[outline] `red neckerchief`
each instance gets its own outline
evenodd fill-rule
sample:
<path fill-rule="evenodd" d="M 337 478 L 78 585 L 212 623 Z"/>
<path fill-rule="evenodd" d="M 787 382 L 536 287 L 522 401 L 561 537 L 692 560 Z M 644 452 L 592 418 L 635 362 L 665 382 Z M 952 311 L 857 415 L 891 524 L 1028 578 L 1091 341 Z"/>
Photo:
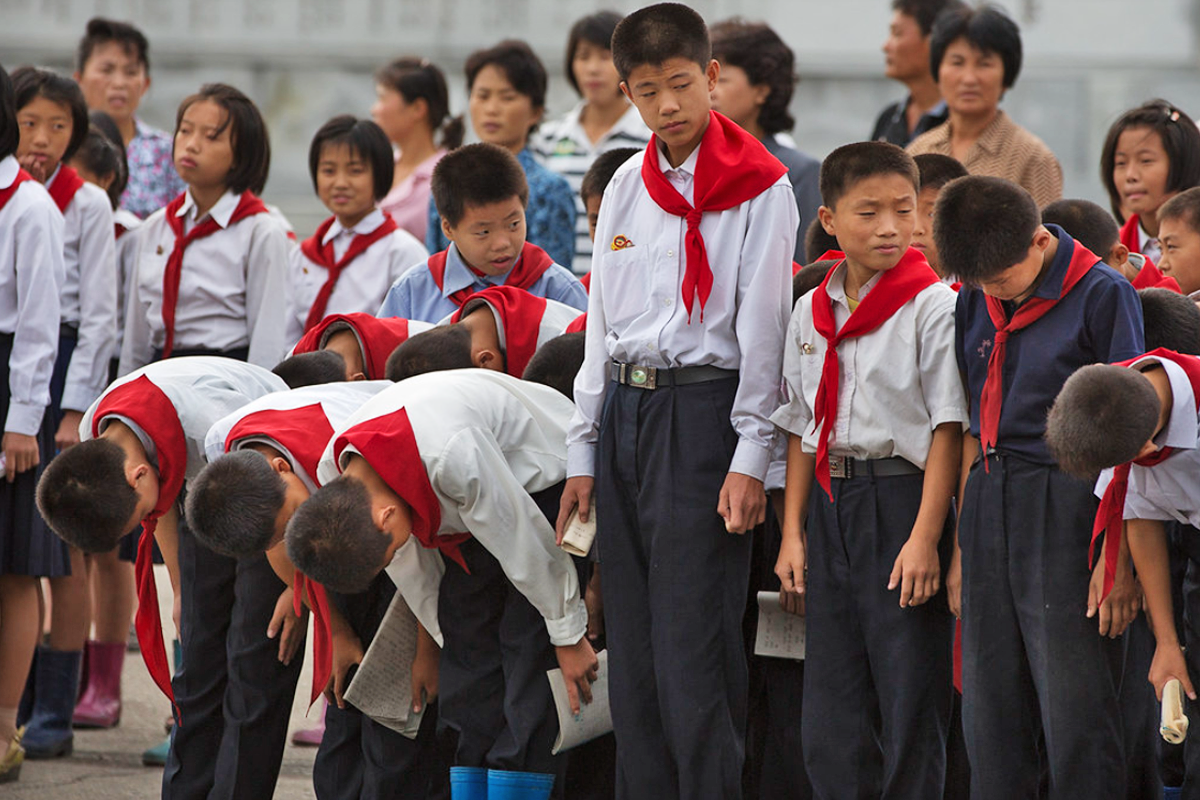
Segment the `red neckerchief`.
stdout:
<path fill-rule="evenodd" d="M 1131 282 L 1135 289 L 1152 288 L 1164 288 L 1178 293 L 1182 293 L 1180 285 L 1174 278 L 1164 275 L 1150 258 L 1140 251 L 1140 217 L 1133 213 L 1121 228 L 1119 240 L 1132 253 L 1137 253 L 1145 256 L 1145 263 Z"/>
<path fill-rule="evenodd" d="M 1095 517 L 1089 553 L 1089 566 L 1092 562 L 1096 542 L 1103 533 L 1108 532 L 1104 545 L 1105 573 L 1103 596 L 1107 596 L 1113 585 L 1123 527 L 1125 502 L 1131 465 L 1153 467 L 1170 457 L 1174 452 L 1173 448 L 1166 446 L 1151 455 L 1114 467 L 1112 479 L 1105 490 Z M 1155 357 L 1175 363 L 1183 369 L 1192 387 L 1194 398 L 1200 411 L 1200 358 L 1188 355 L 1182 355 L 1164 348 L 1160 348 L 1126 361 L 1118 362 L 1118 366 L 1128 367 L 1148 357 Z"/>
<path fill-rule="evenodd" d="M 123 224 L 119 222 L 114 222 L 114 232 L 115 240 L 118 240 L 129 231 Z"/>
<path fill-rule="evenodd" d="M 585 312 L 574 319 L 567 327 L 564 333 L 573 333 L 586 331 L 587 315 Z"/>
<path fill-rule="evenodd" d="M 19 167 L 17 173 L 11 185 L 4 189 L 0 189 L 0 211 L 4 208 L 8 202 L 15 194 L 21 183 L 27 181 L 34 180 L 30 174 Z"/>
<path fill-rule="evenodd" d="M 700 142 L 693 182 L 693 204 L 689 204 L 659 168 L 658 136 L 652 135 L 642 162 L 641 175 L 649 195 L 665 213 L 686 219 L 687 229 L 685 239 L 686 263 L 681 292 L 690 323 L 693 303 L 698 294 L 701 320 L 714 280 L 700 226 L 703 213 L 730 209 L 756 197 L 776 182 L 787 170 L 781 162 L 768 152 L 759 140 L 719 113 L 710 110 L 709 123 Z"/>
<path fill-rule="evenodd" d="M 391 353 L 409 337 L 409 320 L 397 317 L 387 318 L 377 318 L 368 313 L 355 312 L 347 314 L 336 314 L 326 317 L 306 332 L 293 349 L 293 355 L 314 352 L 321 349 L 325 331 L 336 322 L 344 322 L 355 332 L 363 352 L 363 361 L 368 381 L 384 379 L 386 362 Z"/>
<path fill-rule="evenodd" d="M 324 317 L 330 296 L 342 271 L 356 258 L 376 242 L 398 230 L 398 226 L 390 216 L 385 214 L 383 223 L 369 233 L 355 235 L 345 253 L 340 260 L 335 260 L 332 240 L 323 245 L 322 241 L 336 219 L 331 217 L 322 223 L 311 238 L 305 240 L 301 245 L 301 251 L 309 260 L 327 270 L 327 278 L 320 288 L 307 316 L 304 327 L 305 332 L 318 324 Z"/>
<path fill-rule="evenodd" d="M 163 391 L 144 375 L 113 388 L 101 398 L 92 419 L 92 437 L 99 437 L 102 419 L 114 415 L 127 417 L 138 425 L 154 443 L 158 464 L 159 486 L 158 500 L 154 508 L 142 522 L 143 529 L 138 545 L 135 569 L 138 599 L 135 624 L 140 649 L 151 677 L 166 696 L 174 702 L 171 679 L 162 632 L 152 558 L 154 535 L 158 519 L 174 505 L 183 486 L 187 465 L 187 449 L 186 438 L 175 407 Z"/>
<path fill-rule="evenodd" d="M 405 407 L 388 414 L 361 422 L 345 431 L 334 440 L 333 454 L 338 464 L 347 445 L 353 446 L 397 495 L 410 507 L 412 534 L 425 548 L 438 549 L 469 572 L 458 545 L 472 538 L 469 532 L 438 536 L 441 523 L 441 508 L 420 456 L 412 426 Z"/>
<path fill-rule="evenodd" d="M 585 290 L 590 293 L 591 271 L 580 278 L 580 283 L 584 286 Z"/>
<path fill-rule="evenodd" d="M 1140 230 L 1140 222 L 1139 215 L 1132 213 L 1121 227 L 1119 237 L 1120 242 L 1126 246 L 1130 252 L 1141 254 L 1139 230 Z"/>
<path fill-rule="evenodd" d="M 526 242 L 518 261 L 506 276 L 503 285 L 527 290 L 534 285 L 554 262 L 546 252 L 536 245 Z M 444 283 L 448 249 L 430 256 L 427 263 L 435 283 L 440 290 L 444 291 Z M 469 286 L 453 292 L 448 298 L 460 308 L 474 292 Z M 473 269 L 474 274 L 481 274 Z"/>
<path fill-rule="evenodd" d="M 221 226 L 209 215 L 192 227 L 188 233 L 184 234 L 184 220 L 176 214 L 184 204 L 186 197 L 186 192 L 173 200 L 165 208 L 165 219 L 175 238 L 174 246 L 164 269 L 163 284 L 162 317 L 165 330 L 165 339 L 162 358 L 169 358 L 174 345 L 176 308 L 178 300 L 184 251 L 191 242 L 208 236 L 220 230 Z M 246 217 L 268 212 L 265 204 L 251 192 L 247 191 L 242 194 L 228 223 L 230 227 Z"/>
<path fill-rule="evenodd" d="M 1065 234 L 1058 238 L 1059 248 L 1070 242 L 1073 248 L 1060 293 L 1057 298 L 1030 297 L 1017 308 L 1012 319 L 1008 319 L 1001 300 L 985 295 L 987 310 L 995 330 L 994 343 L 989 357 L 987 373 L 980 400 L 980 441 L 986 470 L 988 450 L 996 445 L 1002 405 L 1003 373 L 1007 341 L 1009 337 L 1035 322 L 1053 309 L 1100 259 L 1081 244 Z"/>
<path fill-rule="evenodd" d="M 47 188 L 48 192 L 60 211 L 64 213 L 77 193 L 81 189 L 85 182 L 71 166 L 62 165 Z"/>
<path fill-rule="evenodd" d="M 469 313 L 484 305 L 494 311 L 497 324 L 503 331 L 505 363 L 505 372 L 514 377 L 521 378 L 528 363 L 536 351 L 540 324 L 547 305 L 546 299 L 532 295 L 525 290 L 509 286 L 489 287 L 472 295 L 450 318 L 451 323 L 457 323 L 465 316 L 464 311 Z"/>
<path fill-rule="evenodd" d="M 896 265 L 883 273 L 876 284 L 859 304 L 839 331 L 836 326 L 832 302 L 827 292 L 827 285 L 838 266 L 833 267 L 815 291 L 812 302 L 814 328 L 826 341 L 827 345 L 820 383 L 815 397 L 813 423 L 820 430 L 816 458 L 816 479 L 832 500 L 828 452 L 830 435 L 837 416 L 839 384 L 839 360 L 836 347 L 845 340 L 872 332 L 924 289 L 938 282 L 938 277 L 919 250 L 908 248 Z"/>
<path fill-rule="evenodd" d="M 276 443 L 294 458 L 298 466 L 315 482 L 319 462 L 326 445 L 334 432 L 320 403 L 314 403 L 304 407 L 289 409 L 264 409 L 244 416 L 232 426 L 226 438 L 225 448 L 228 453 L 239 439 L 254 437 L 263 437 Z M 314 666 L 310 704 L 316 701 L 328 682 L 331 669 L 331 637 L 327 597 L 321 584 L 305 576 L 297 568 L 294 580 L 294 612 L 298 617 L 301 613 L 301 604 L 307 588 L 314 619 Z"/>

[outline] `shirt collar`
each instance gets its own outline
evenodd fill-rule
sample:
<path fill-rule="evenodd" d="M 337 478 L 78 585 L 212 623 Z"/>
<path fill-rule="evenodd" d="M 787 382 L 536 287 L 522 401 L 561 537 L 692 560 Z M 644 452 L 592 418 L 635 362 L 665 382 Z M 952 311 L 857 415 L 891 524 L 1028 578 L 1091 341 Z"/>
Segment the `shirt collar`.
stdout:
<path fill-rule="evenodd" d="M 1157 241 L 1157 238 L 1148 234 L 1139 222 L 1137 226 L 1138 241 L 1139 245 L 1139 250 L 1144 253 L 1147 247 L 1151 241 Z"/>
<path fill-rule="evenodd" d="M 845 291 L 844 283 L 848 268 L 845 259 L 835 267 L 826 286 L 826 293 L 831 301 L 843 305 L 848 309 L 849 305 Z M 878 271 L 860 288 L 858 301 L 862 302 L 877 284 L 883 273 Z"/>
<path fill-rule="evenodd" d="M 1165 426 L 1154 439 L 1154 443 L 1160 447 L 1168 446 L 1177 449 L 1195 449 L 1197 445 L 1197 427 L 1195 395 L 1191 383 L 1182 367 L 1169 359 L 1154 357 L 1148 357 L 1137 361 L 1131 367 L 1136 368 L 1154 360 L 1162 365 L 1167 375 L 1172 395 L 1172 408 Z"/>
<path fill-rule="evenodd" d="M 689 177 L 694 177 L 700 149 L 700 145 L 698 145 L 679 167 L 671 167 L 671 166 L 661 146 L 655 148 L 657 151 L 659 168 L 665 175 L 673 172 L 682 173 Z"/>
<path fill-rule="evenodd" d="M 60 160 L 60 163 L 47 179 L 44 184 L 48 191 L 50 187 L 51 187 L 63 168 L 63 164 Z"/>
<path fill-rule="evenodd" d="M 479 276 L 468 267 L 458 250 L 456 245 L 452 242 L 447 251 L 446 268 L 443 277 L 442 295 L 448 297 L 462 289 L 474 286 L 478 284 L 497 286 L 502 285 L 507 277 L 519 262 L 520 256 L 514 264 L 510 271 L 498 276 Z"/>
<path fill-rule="evenodd" d="M 207 216 L 211 217 L 221 228 L 226 228 L 240 200 L 240 194 L 228 190 L 209 211 Z M 201 221 L 195 217 L 196 205 L 189 188 L 185 193 L 185 200 L 175 216 L 186 218 L 190 217 L 192 222 Z"/>
<path fill-rule="evenodd" d="M 344 228 L 339 220 L 335 217 L 333 223 L 322 239 L 321 245 L 325 245 L 344 232 L 353 235 L 365 235 L 373 232 L 384 223 L 385 218 L 381 210 L 375 208 L 365 217 L 350 229 Z"/>
<path fill-rule="evenodd" d="M 1076 245 L 1075 241 L 1059 226 L 1051 224 L 1045 226 L 1058 240 L 1058 247 L 1053 260 L 1047 273 L 1035 291 L 1032 296 L 1056 300 L 1060 298 L 1063 284 Z"/>
<path fill-rule="evenodd" d="M 16 158 L 10 155 L 0 161 L 0 189 L 8 189 L 12 185 L 16 178 L 20 168 Z"/>

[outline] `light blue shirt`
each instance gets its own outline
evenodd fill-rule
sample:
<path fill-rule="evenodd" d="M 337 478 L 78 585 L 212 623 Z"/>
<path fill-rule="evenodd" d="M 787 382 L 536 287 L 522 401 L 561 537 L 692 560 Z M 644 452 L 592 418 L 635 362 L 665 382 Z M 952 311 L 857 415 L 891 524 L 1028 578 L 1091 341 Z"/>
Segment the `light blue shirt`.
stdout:
<path fill-rule="evenodd" d="M 495 276 L 477 276 L 463 261 L 455 245 L 451 244 L 448 250 L 443 286 L 440 290 L 426 264 L 405 272 L 390 287 L 377 315 L 381 318 L 394 317 L 437 323 L 457 310 L 458 306 L 449 296 L 466 287 L 475 292 L 503 284 L 509 273 Z M 531 294 L 564 303 L 582 311 L 587 310 L 588 294 L 577 278 L 568 269 L 553 263 L 528 290 Z"/>

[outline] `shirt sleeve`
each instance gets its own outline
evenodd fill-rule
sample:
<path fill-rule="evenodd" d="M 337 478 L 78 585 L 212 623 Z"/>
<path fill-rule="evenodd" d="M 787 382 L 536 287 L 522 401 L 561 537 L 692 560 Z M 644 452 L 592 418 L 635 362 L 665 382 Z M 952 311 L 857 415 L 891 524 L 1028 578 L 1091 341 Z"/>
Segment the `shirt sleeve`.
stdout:
<path fill-rule="evenodd" d="M 36 435 L 50 400 L 49 384 L 56 355 L 60 314 L 60 289 L 65 279 L 63 231 L 63 219 L 49 202 L 34 205 L 15 228 L 17 316 L 8 368 L 10 398 L 4 431 L 27 435 Z"/>
<path fill-rule="evenodd" d="M 576 644 L 586 632 L 587 613 L 580 594 L 576 570 L 570 556 L 555 545 L 555 532 L 537 505 L 513 474 L 495 438 L 488 431 L 472 428 L 461 431 L 451 439 L 430 478 L 436 493 L 452 499 L 466 528 L 500 564 L 507 578 L 530 602 L 544 618 L 551 643 L 557 647 Z"/>
<path fill-rule="evenodd" d="M 246 262 L 246 301 L 247 329 L 249 336 L 249 363 L 271 369 L 282 359 L 287 349 L 287 304 L 280 301 L 286 294 L 288 255 L 288 241 L 282 225 L 266 215 L 256 215 Z"/>
<path fill-rule="evenodd" d="M 412 536 L 397 550 L 388 566 L 385 570 L 419 622 L 440 646 L 443 642 L 438 616 L 438 600 L 441 580 L 445 570 L 445 566 L 439 551 L 425 547 Z"/>
<path fill-rule="evenodd" d="M 139 274 L 141 266 L 141 254 L 148 245 L 149 236 L 143 236 L 139 242 L 138 255 L 134 262 L 133 274 L 130 279 L 125 311 L 125 325 L 122 338 L 122 344 L 117 373 L 122 376 L 150 363 L 153 353 L 151 338 L 151 330 L 148 318 L 149 304 L 141 299 Z"/>
<path fill-rule="evenodd" d="M 730 418 L 739 438 L 729 470 L 761 480 L 765 477 L 775 433 L 769 416 L 780 406 L 779 377 L 781 372 L 791 293 L 791 266 L 798 220 L 796 204 L 789 185 L 784 182 L 775 184 L 752 201 L 741 254 L 741 263 L 738 275 L 738 304 L 735 327 L 740 354 L 739 383 Z"/>
<path fill-rule="evenodd" d="M 803 354 L 801 348 L 801 333 L 805 302 L 802 297 L 797 303 L 785 336 L 782 373 L 782 403 L 771 417 L 773 423 L 784 430 L 797 436 L 803 436 L 813 418 L 813 413 L 803 393 L 802 358 L 823 358 L 823 355 Z"/>
<path fill-rule="evenodd" d="M 405 276 L 401 276 L 392 284 L 387 293 L 376 316 L 380 318 L 400 317 L 406 319 L 412 319 L 412 307 L 409 283 Z"/>
<path fill-rule="evenodd" d="M 965 392 L 955 356 L 955 294 L 948 287 L 938 284 L 930 288 L 930 296 L 918 299 L 917 312 L 918 336 L 917 340 L 919 377 L 926 408 L 932 429 L 949 422 L 964 423 L 968 421 Z"/>
<path fill-rule="evenodd" d="M 1128 282 L 1114 278 L 1103 285 L 1100 291 L 1090 298 L 1086 308 L 1087 332 L 1099 363 L 1113 363 L 1133 358 L 1145 352 L 1144 324 L 1140 300 L 1136 290 Z"/>
<path fill-rule="evenodd" d="M 1175 519 L 1173 515 L 1165 510 L 1160 508 L 1142 495 L 1136 492 L 1131 485 L 1126 495 L 1123 516 L 1125 520 L 1139 519 L 1146 520 L 1171 521 Z"/>
<path fill-rule="evenodd" d="M 288 261 L 287 272 L 284 289 L 284 302 L 286 317 L 286 328 L 285 339 L 289 346 L 293 347 L 303 335 L 308 309 L 302 307 L 300 294 L 298 290 L 303 272 L 305 257 L 300 247 L 293 247 L 288 252 Z"/>
<path fill-rule="evenodd" d="M 80 320 L 76 347 L 71 356 L 66 376 L 61 406 L 65 410 L 84 411 L 103 391 L 107 383 L 109 362 L 115 345 L 117 317 L 116 309 L 118 286 L 113 218 L 107 196 L 100 191 L 84 193 L 88 186 L 77 195 L 78 211 L 81 216 L 81 238 L 79 250 L 80 273 L 79 283 Z"/>
<path fill-rule="evenodd" d="M 546 297 L 574 308 L 580 311 L 585 311 L 588 306 L 588 293 L 578 279 L 565 268 L 556 264 L 557 269 L 552 268 L 546 275 L 548 283 Z"/>

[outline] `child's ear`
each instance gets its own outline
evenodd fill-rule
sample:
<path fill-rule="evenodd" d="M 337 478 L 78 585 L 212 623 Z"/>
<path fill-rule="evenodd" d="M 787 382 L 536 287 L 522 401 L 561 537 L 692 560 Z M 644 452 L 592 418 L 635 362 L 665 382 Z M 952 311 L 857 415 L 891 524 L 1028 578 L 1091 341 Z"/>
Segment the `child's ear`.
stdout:
<path fill-rule="evenodd" d="M 291 463 L 287 459 L 280 456 L 274 456 L 269 459 L 269 463 L 274 471 L 281 474 L 289 473 L 293 472 Z"/>
<path fill-rule="evenodd" d="M 633 98 L 629 87 L 626 81 L 621 81 L 619 85 L 620 89 L 628 101 L 633 102 Z"/>
<path fill-rule="evenodd" d="M 719 62 L 715 59 L 710 59 L 709 63 L 705 72 L 708 82 L 708 91 L 711 93 L 716 87 L 720 70 Z"/>
<path fill-rule="evenodd" d="M 495 350 L 488 348 L 482 348 L 472 353 L 472 360 L 475 367 L 485 369 L 496 371 L 504 371 L 504 366 L 503 357 Z"/>
<path fill-rule="evenodd" d="M 833 210 L 823 204 L 818 210 L 818 217 L 826 233 L 836 237 L 836 231 L 833 218 Z"/>
<path fill-rule="evenodd" d="M 443 216 L 440 220 L 443 234 L 446 238 L 448 240 L 452 242 L 455 240 L 453 229 L 446 219 Z"/>
<path fill-rule="evenodd" d="M 756 106 L 763 106 L 770 95 L 771 91 L 770 85 L 765 83 L 762 83 L 752 86 L 752 97 Z"/>
<path fill-rule="evenodd" d="M 1130 252 L 1128 246 L 1119 242 L 1112 247 L 1105 259 L 1105 263 L 1123 273 L 1128 261 Z"/>

